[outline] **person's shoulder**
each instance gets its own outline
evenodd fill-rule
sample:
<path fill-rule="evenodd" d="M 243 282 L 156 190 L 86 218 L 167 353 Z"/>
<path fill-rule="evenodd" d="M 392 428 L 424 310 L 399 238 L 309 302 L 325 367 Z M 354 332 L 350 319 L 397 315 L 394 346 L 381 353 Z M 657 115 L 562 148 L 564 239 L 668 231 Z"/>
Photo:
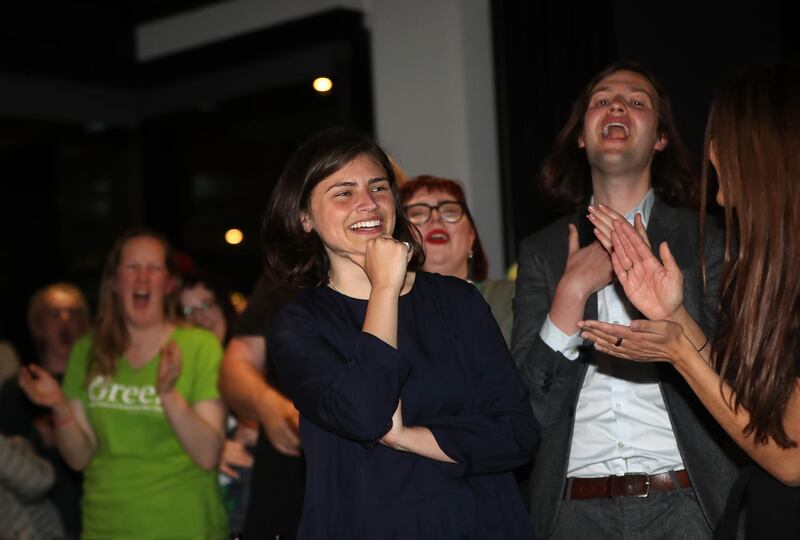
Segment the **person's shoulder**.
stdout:
<path fill-rule="evenodd" d="M 475 289 L 474 285 L 467 281 L 453 276 L 447 276 L 436 273 L 431 273 L 417 270 L 415 280 L 415 287 L 419 285 L 420 289 L 427 293 L 431 291 L 446 295 L 461 294 L 466 294 Z"/>
<path fill-rule="evenodd" d="M 94 332 L 87 332 L 76 340 L 71 349 L 65 373 L 65 384 L 69 384 L 69 381 L 79 385 L 89 367 L 92 346 L 94 341 Z"/>
<path fill-rule="evenodd" d="M 512 296 L 515 289 L 515 282 L 508 279 L 501 279 L 497 280 L 486 280 L 481 285 L 481 290 L 485 297 L 506 296 Z"/>
<path fill-rule="evenodd" d="M 673 206 L 656 196 L 653 207 L 653 214 L 663 220 L 677 224 L 694 224 L 698 222 L 699 216 L 698 210 L 683 206 Z"/>
<path fill-rule="evenodd" d="M 312 309 L 315 304 L 327 297 L 326 287 L 311 287 L 294 290 L 291 294 L 286 294 L 282 303 L 275 314 L 279 315 L 287 311 L 308 310 Z"/>
<path fill-rule="evenodd" d="M 203 343 L 211 341 L 218 341 L 215 335 L 207 329 L 196 326 L 184 325 L 175 326 L 173 337 L 176 341 L 189 341 L 199 343 Z"/>
<path fill-rule="evenodd" d="M 212 349 L 221 351 L 222 345 L 219 340 L 213 333 L 206 329 L 200 327 L 179 325 L 173 331 L 172 338 L 181 348 L 185 355 L 194 353 L 196 351 Z"/>
<path fill-rule="evenodd" d="M 701 213 L 698 209 L 681 206 L 672 206 L 657 198 L 653 211 L 653 215 L 664 223 L 672 227 L 676 227 L 687 233 L 692 233 L 696 235 L 700 229 L 700 223 Z M 724 235 L 724 227 L 719 218 L 713 214 L 707 213 L 704 216 L 704 221 L 703 226 L 706 239 L 716 240 L 721 239 Z"/>
<path fill-rule="evenodd" d="M 473 283 L 457 277 L 418 271 L 415 279 L 414 294 L 423 295 L 428 299 L 453 311 L 462 311 L 475 302 L 486 303 L 478 289 Z"/>
<path fill-rule="evenodd" d="M 87 332 L 77 339 L 70 350 L 69 363 L 71 364 L 84 363 L 88 362 L 89 357 L 94 338 L 93 332 Z"/>
<path fill-rule="evenodd" d="M 272 323 L 269 325 L 271 333 L 273 328 L 281 328 L 285 327 L 287 323 L 291 325 L 300 318 L 314 317 L 321 312 L 327 312 L 334 301 L 333 294 L 327 294 L 332 293 L 337 294 L 323 286 L 298 289 L 287 295 L 286 300 L 276 309 Z"/>

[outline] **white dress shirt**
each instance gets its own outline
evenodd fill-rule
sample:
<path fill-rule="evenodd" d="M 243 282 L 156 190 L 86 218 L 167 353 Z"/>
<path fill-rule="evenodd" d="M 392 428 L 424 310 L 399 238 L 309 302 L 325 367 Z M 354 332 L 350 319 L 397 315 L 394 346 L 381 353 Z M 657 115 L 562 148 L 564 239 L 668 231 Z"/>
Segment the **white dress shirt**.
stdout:
<path fill-rule="evenodd" d="M 568 468 L 568 477 L 598 477 L 631 473 L 655 474 L 684 468 L 654 367 L 651 363 L 638 363 L 597 353 L 590 362 L 579 396 L 575 417 Z M 631 323 L 631 314 L 637 313 L 627 300 L 621 286 L 615 281 L 597 292 L 598 320 L 627 325 Z M 571 360 L 578 359 L 577 347 L 583 344 L 578 332 L 569 336 L 556 327 L 548 317 L 540 333 L 541 338 L 549 346 Z M 632 224 L 636 214 L 641 212 L 644 225 L 648 224 L 654 201 L 654 194 L 651 189 L 640 203 L 624 216 Z"/>

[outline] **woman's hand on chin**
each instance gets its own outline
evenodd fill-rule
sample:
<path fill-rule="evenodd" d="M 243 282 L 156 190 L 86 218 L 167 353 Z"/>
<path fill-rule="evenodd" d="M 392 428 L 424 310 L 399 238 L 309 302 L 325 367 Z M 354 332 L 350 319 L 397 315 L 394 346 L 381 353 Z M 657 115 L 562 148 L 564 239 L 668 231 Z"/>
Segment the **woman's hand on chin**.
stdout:
<path fill-rule="evenodd" d="M 389 235 L 378 237 L 370 239 L 367 243 L 364 268 L 373 289 L 382 288 L 396 290 L 399 294 L 405 283 L 410 249 L 408 244 L 395 239 Z"/>

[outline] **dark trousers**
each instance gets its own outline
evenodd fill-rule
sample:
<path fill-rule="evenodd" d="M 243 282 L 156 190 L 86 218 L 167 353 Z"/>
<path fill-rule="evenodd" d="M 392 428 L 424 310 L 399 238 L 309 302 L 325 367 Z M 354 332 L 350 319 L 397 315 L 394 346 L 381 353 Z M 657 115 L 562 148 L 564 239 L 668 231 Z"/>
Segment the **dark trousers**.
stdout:
<path fill-rule="evenodd" d="M 305 459 L 287 456 L 276 451 L 261 432 L 255 453 L 255 460 L 252 475 L 249 506 L 245 526 L 244 536 L 246 540 L 290 540 L 295 538 L 302 510 L 305 484 Z"/>
<path fill-rule="evenodd" d="M 622 497 L 573 500 L 562 500 L 554 533 L 546 540 L 596 540 L 600 539 L 639 540 L 673 539 L 688 540 L 711 539 L 712 532 L 702 513 L 693 490 L 689 487 L 675 491 L 651 493 L 648 497 Z"/>

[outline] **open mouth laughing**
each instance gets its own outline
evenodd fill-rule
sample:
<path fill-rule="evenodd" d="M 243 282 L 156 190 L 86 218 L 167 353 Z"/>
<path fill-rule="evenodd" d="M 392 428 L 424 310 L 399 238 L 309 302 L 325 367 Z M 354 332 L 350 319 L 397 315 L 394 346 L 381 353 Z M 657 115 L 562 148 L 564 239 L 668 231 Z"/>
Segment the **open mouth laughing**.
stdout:
<path fill-rule="evenodd" d="M 133 303 L 135 307 L 140 308 L 144 308 L 148 305 L 150 297 L 150 291 L 145 289 L 137 289 L 133 291 Z"/>
<path fill-rule="evenodd" d="M 424 240 L 426 243 L 438 245 L 444 244 L 450 241 L 450 236 L 448 232 L 443 229 L 433 229 L 425 236 Z"/>
<path fill-rule="evenodd" d="M 620 121 L 611 121 L 603 125 L 602 133 L 603 139 L 626 140 L 630 135 L 630 128 L 627 124 Z"/>
<path fill-rule="evenodd" d="M 358 233 L 372 233 L 382 231 L 383 227 L 383 221 L 380 219 L 371 219 L 369 220 L 365 220 L 354 223 L 349 226 L 349 229 Z"/>

